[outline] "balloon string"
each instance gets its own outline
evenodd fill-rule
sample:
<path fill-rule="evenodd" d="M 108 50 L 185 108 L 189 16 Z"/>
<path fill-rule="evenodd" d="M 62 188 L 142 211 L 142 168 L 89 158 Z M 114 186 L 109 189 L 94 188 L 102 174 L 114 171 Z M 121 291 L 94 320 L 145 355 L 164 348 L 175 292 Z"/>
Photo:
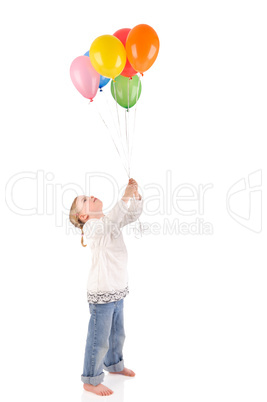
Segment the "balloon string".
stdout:
<path fill-rule="evenodd" d="M 114 83 L 113 81 L 115 97 L 116 105 L 117 114 L 119 129 L 120 137 L 122 145 L 123 150 L 124 152 L 125 158 L 127 161 L 127 157 L 124 145 L 124 141 L 122 137 L 120 121 L 119 114 L 117 99 L 116 80 Z M 130 179 L 129 170 L 129 162 L 128 165 L 128 169 L 127 174 Z"/>
<path fill-rule="evenodd" d="M 123 163 L 123 159 L 115 142 L 112 134 L 112 129 L 111 131 L 107 124 L 99 110 L 96 103 L 98 102 L 95 102 L 96 108 L 99 115 L 102 121 L 110 134 L 115 147 L 118 153 L 124 168 L 126 170 L 126 174 L 128 174 L 127 171 L 127 169 L 124 162 Z"/>
<path fill-rule="evenodd" d="M 127 145 L 128 143 L 128 139 L 127 126 L 127 118 L 126 116 L 127 110 L 125 110 L 125 125 L 126 141 Z M 129 179 L 130 177 L 130 173 L 129 158 L 129 152 L 127 152 L 128 158 L 128 169 Z M 127 146 L 128 149 L 128 144 Z"/>
<path fill-rule="evenodd" d="M 141 77 L 139 77 L 138 86 L 137 90 L 135 106 L 134 115 L 134 121 L 133 126 L 132 139 L 130 149 L 130 161 L 129 163 L 131 164 L 132 157 L 133 145 L 135 133 L 136 123 L 136 118 L 137 106 L 137 102 L 139 91 L 139 89 L 141 81 Z"/>
<path fill-rule="evenodd" d="M 129 87 L 130 79 L 128 79 L 128 107 L 126 111 L 125 111 L 126 129 L 126 134 L 127 146 L 128 156 L 129 174 L 129 178 L 130 176 L 130 159 L 129 148 L 130 132 L 129 121 L 130 117 L 129 104 Z"/>
<path fill-rule="evenodd" d="M 106 104 L 108 108 L 108 110 L 112 119 L 113 125 L 117 134 L 117 138 L 119 142 L 120 138 L 118 137 L 120 137 L 118 128 L 116 123 L 115 122 L 113 114 L 111 110 L 110 105 L 106 96 L 105 92 L 103 91 L 105 98 Z M 125 161 L 127 162 L 127 160 L 124 154 Z M 120 145 L 122 146 L 121 143 Z M 128 176 L 128 171 L 127 174 Z"/>
<path fill-rule="evenodd" d="M 111 117 L 112 119 L 113 124 L 116 131 L 118 135 L 119 135 L 117 126 L 114 120 L 113 114 L 111 110 L 110 105 L 108 101 L 106 96 L 105 91 L 103 91 L 105 98 L 106 103 Z"/>
<path fill-rule="evenodd" d="M 128 171 L 124 162 L 121 154 L 119 150 L 113 137 L 112 131 L 109 127 L 99 110 L 97 104 L 97 102 L 94 102 L 95 106 L 100 117 L 103 123 L 110 134 L 115 147 L 117 151 L 127 175 L 129 179 L 130 177 L 130 169 L 129 158 L 128 161 L 128 166 L 129 170 Z M 141 223 L 139 218 L 137 219 L 138 223 L 137 225 L 134 229 L 134 233 L 136 238 L 141 238 L 144 232 L 144 227 L 143 223 Z M 127 125 L 129 122 L 129 89 L 128 91 L 128 111 L 126 109 L 125 113 L 126 113 L 125 119 L 126 125 L 126 137 L 128 145 L 128 152 L 129 150 L 129 126 L 127 129 Z M 117 128 L 114 122 L 113 116 L 108 102 L 106 96 L 107 95 L 104 95 L 109 110 L 112 117 L 113 123 L 116 131 L 118 132 Z M 134 193 L 133 196 L 134 204 L 136 207 L 136 199 Z M 133 212 L 137 211 L 135 207 Z M 138 92 L 139 90 L 139 82 L 138 84 Z M 117 105 L 117 99 L 116 101 L 116 107 Z M 119 120 L 119 114 L 118 116 L 118 122 Z M 127 114 L 128 113 L 128 118 L 127 116 L 126 118 Z M 118 110 L 117 108 L 117 112 L 118 114 Z M 128 155 L 129 157 L 129 152 Z"/>
<path fill-rule="evenodd" d="M 127 141 L 128 153 L 129 169 L 129 176 L 130 174 L 131 169 L 130 156 L 130 140 L 131 136 L 130 123 L 130 111 L 128 111 L 126 116 L 127 118 L 128 135 Z"/>

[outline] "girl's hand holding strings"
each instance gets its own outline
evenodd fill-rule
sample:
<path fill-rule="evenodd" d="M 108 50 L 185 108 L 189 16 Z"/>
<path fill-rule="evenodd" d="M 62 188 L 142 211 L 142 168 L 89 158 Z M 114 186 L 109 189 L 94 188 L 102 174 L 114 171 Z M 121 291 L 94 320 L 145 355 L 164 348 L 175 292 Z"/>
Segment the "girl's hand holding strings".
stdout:
<path fill-rule="evenodd" d="M 138 192 L 138 184 L 135 180 L 131 178 L 130 180 L 129 178 L 129 183 L 132 184 L 136 186 L 136 191 L 134 193 L 135 198 L 137 199 L 141 199 L 141 197 Z"/>
<path fill-rule="evenodd" d="M 132 198 L 135 193 L 137 190 L 137 185 L 130 180 L 134 180 L 132 179 L 130 179 L 128 184 L 125 190 L 124 196 L 122 198 L 123 201 L 128 202 L 130 198 Z"/>

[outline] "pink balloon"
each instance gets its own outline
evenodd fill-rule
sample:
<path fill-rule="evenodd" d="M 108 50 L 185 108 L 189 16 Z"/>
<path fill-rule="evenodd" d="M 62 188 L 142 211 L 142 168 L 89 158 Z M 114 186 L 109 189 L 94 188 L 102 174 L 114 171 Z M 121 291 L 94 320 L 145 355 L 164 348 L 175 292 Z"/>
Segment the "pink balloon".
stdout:
<path fill-rule="evenodd" d="M 73 83 L 76 88 L 81 94 L 83 96 L 88 99 L 92 100 L 97 93 L 99 86 L 100 78 L 100 74 L 94 69 L 88 56 L 80 56 L 75 58 L 71 64 L 70 69 L 70 76 Z"/>

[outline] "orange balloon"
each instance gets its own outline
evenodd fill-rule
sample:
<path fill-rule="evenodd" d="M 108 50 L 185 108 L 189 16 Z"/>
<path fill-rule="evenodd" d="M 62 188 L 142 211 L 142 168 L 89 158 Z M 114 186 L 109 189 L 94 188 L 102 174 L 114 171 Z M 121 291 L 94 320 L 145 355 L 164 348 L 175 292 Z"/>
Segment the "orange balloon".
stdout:
<path fill-rule="evenodd" d="M 158 36 L 156 32 L 151 26 L 145 24 L 141 24 L 134 27 L 129 33 L 126 42 L 126 46 L 125 46 L 128 59 L 133 68 L 138 72 L 143 73 L 149 69 L 152 66 L 156 59 L 159 51 L 159 40 Z"/>

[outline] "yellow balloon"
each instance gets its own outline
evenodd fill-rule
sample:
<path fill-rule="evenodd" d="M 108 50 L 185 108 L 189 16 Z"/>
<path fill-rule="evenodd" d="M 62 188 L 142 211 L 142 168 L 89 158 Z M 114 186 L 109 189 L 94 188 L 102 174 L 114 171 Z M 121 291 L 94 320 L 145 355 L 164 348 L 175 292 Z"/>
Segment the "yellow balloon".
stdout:
<path fill-rule="evenodd" d="M 96 71 L 100 74 L 105 77 L 114 79 L 117 76 L 122 72 L 125 66 L 126 62 L 126 52 L 124 47 L 122 43 L 119 39 L 112 35 L 103 35 L 96 38 L 93 42 L 91 46 L 89 51 L 90 57 L 91 62 Z"/>

